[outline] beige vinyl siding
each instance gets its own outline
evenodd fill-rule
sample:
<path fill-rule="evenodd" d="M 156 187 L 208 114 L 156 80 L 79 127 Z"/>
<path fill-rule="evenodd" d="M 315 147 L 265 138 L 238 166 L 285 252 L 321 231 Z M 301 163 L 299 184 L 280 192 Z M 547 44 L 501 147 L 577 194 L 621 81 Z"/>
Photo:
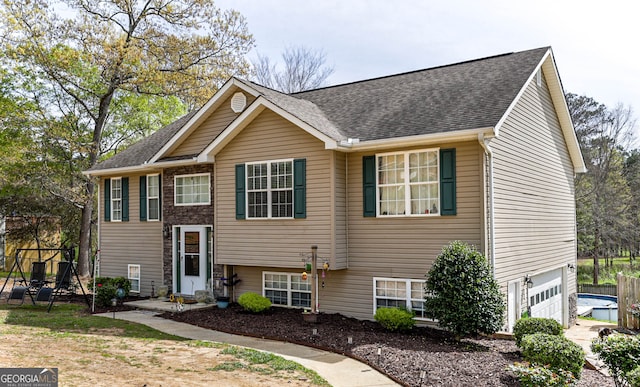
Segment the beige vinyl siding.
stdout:
<path fill-rule="evenodd" d="M 129 177 L 129 222 L 104 222 L 104 176 L 100 182 L 100 220 L 99 246 L 100 250 L 100 277 L 111 277 L 128 276 L 128 264 L 140 264 L 140 275 L 141 295 L 151 295 L 151 281 L 154 281 L 156 287 L 162 284 L 163 279 L 162 268 L 162 221 L 141 222 L 139 214 L 139 181 L 140 175 L 124 175 L 111 177 Z"/>
<path fill-rule="evenodd" d="M 169 157 L 181 156 L 198 154 L 218 136 L 239 114 L 234 112 L 231 108 L 231 99 L 234 93 L 231 96 L 221 103 L 219 107 L 200 125 L 174 150 L 169 155 Z M 246 93 L 247 102 L 248 107 L 256 98 Z"/>
<path fill-rule="evenodd" d="M 342 258 L 337 260 L 334 254 L 335 238 L 331 236 L 334 229 L 331 203 L 333 202 L 332 182 L 335 171 L 329 168 L 332 164 L 333 151 L 325 150 L 322 142 L 269 110 L 264 110 L 230 142 L 216 157 L 216 189 L 215 202 L 217 218 L 216 223 L 216 263 L 252 266 L 266 266 L 287 268 L 302 267 L 301 254 L 309 253 L 312 245 L 317 245 L 320 259 L 329 259 L 332 269 L 339 269 L 346 260 Z M 235 220 L 235 164 L 297 158 L 306 158 L 306 219 L 257 219 Z"/>
<path fill-rule="evenodd" d="M 554 107 L 545 81 L 540 88 L 533 79 L 500 130 L 499 137 L 491 142 L 494 154 L 494 188 L 496 255 L 496 278 L 504 287 L 510 280 L 523 279 L 526 274 L 534 274 L 556 268 L 575 262 L 576 253 L 574 183 L 573 167 Z M 575 275 L 569 275 L 568 294 L 576 292 Z"/>
<path fill-rule="evenodd" d="M 348 239 L 347 216 L 347 206 L 346 167 L 347 154 L 340 152 L 332 152 L 334 165 L 331 169 L 334 172 L 332 192 L 334 192 L 333 199 L 333 210 L 332 214 L 333 218 L 332 222 L 333 230 L 332 232 L 333 240 L 334 253 L 336 268 L 348 268 Z"/>

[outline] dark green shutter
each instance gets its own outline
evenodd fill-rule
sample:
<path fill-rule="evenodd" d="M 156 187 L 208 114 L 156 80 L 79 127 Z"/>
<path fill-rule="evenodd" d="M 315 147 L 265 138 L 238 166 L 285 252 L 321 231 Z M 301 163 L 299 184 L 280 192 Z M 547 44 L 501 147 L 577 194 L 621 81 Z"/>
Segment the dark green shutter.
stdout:
<path fill-rule="evenodd" d="M 306 159 L 295 159 L 293 162 L 294 184 L 294 218 L 306 218 Z"/>
<path fill-rule="evenodd" d="M 108 222 L 109 220 L 110 222 L 111 200 L 111 196 L 110 179 L 106 178 L 104 182 L 104 220 Z"/>
<path fill-rule="evenodd" d="M 122 221 L 129 221 L 129 193 L 128 195 L 129 187 L 129 177 L 125 177 L 121 179 L 121 186 L 122 208 Z"/>
<path fill-rule="evenodd" d="M 158 220 L 162 220 L 162 191 L 163 187 L 162 182 L 162 176 L 160 173 L 158 176 Z"/>
<path fill-rule="evenodd" d="M 236 189 L 236 219 L 246 219 L 245 204 L 246 199 L 245 184 L 245 164 L 237 164 L 235 167 Z"/>
<path fill-rule="evenodd" d="M 456 170 L 455 149 L 442 149 L 440 152 L 440 179 L 441 211 L 441 215 L 456 215 Z"/>
<path fill-rule="evenodd" d="M 140 176 L 139 181 L 139 189 L 140 193 L 139 197 L 140 203 L 140 221 L 147 221 L 147 188 L 146 190 L 147 182 L 147 176 Z"/>
<path fill-rule="evenodd" d="M 376 217 L 376 171 L 375 156 L 363 156 L 363 217 Z"/>

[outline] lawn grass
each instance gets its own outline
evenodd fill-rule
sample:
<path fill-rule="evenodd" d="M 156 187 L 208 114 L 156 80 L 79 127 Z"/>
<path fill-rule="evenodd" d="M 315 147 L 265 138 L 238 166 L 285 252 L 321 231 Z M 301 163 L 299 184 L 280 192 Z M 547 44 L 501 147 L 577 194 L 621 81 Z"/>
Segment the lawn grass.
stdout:
<path fill-rule="evenodd" d="M 631 266 L 628 257 L 618 257 L 613 259 L 613 263 L 611 267 L 605 267 L 605 258 L 599 259 L 599 284 L 617 284 L 617 273 L 622 272 L 625 276 L 640 277 L 640 259 L 636 259 L 633 266 Z M 579 284 L 593 284 L 593 259 L 578 259 L 577 280 Z"/>
<path fill-rule="evenodd" d="M 108 331 L 110 335 L 136 338 L 183 341 L 187 339 L 161 332 L 144 325 L 121 320 L 91 315 L 86 310 L 86 306 L 73 304 L 55 304 L 50 313 L 47 312 L 48 304 L 40 305 L 34 305 L 24 304 L 20 306 L 4 304 L 0 305 L 0 324 L 11 325 L 18 327 L 23 326 L 47 328 L 55 332 L 94 333 L 100 334 Z"/>

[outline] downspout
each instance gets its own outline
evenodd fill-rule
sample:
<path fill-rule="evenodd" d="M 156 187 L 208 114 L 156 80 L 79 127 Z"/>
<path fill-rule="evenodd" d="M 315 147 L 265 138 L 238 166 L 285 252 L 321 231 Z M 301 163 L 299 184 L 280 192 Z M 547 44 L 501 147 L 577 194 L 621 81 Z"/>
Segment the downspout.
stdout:
<path fill-rule="evenodd" d="M 488 204 L 489 208 L 488 223 L 489 221 L 488 234 L 488 238 L 489 247 L 488 251 L 489 255 L 489 261 L 494 279 L 496 274 L 495 269 L 495 233 L 494 210 L 494 196 L 493 189 L 494 185 L 493 176 L 494 176 L 493 169 L 493 154 L 488 142 L 489 139 L 486 138 L 484 133 L 478 133 L 478 139 L 479 143 L 487 156 L 489 166 L 488 191 L 489 199 Z"/>

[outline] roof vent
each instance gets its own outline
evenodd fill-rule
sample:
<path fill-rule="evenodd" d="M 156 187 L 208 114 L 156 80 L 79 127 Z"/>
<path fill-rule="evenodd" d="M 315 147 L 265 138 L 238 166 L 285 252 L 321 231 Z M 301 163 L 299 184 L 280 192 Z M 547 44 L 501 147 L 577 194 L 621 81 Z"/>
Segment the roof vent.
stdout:
<path fill-rule="evenodd" d="M 243 111 L 246 106 L 246 97 L 243 93 L 239 92 L 237 92 L 232 96 L 231 103 L 231 108 L 235 113 L 239 113 Z"/>

